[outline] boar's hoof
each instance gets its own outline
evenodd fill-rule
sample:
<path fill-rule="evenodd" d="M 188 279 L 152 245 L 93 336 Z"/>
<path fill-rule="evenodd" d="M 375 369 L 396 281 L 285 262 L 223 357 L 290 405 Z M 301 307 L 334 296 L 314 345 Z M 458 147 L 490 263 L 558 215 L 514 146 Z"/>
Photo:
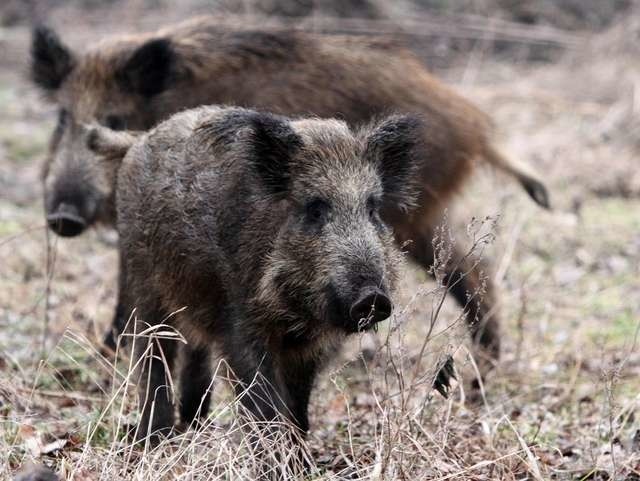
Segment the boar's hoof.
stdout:
<path fill-rule="evenodd" d="M 365 330 L 388 318 L 392 310 L 392 305 L 388 296 L 378 288 L 370 287 L 361 290 L 358 300 L 354 302 L 350 309 L 350 316 L 352 321 L 358 323 L 358 330 Z"/>
<path fill-rule="evenodd" d="M 444 398 L 448 398 L 449 392 L 451 388 L 451 379 L 456 380 L 457 379 L 455 374 L 454 361 L 452 356 L 448 355 L 438 370 L 436 377 L 433 383 L 433 388 L 439 392 Z"/>

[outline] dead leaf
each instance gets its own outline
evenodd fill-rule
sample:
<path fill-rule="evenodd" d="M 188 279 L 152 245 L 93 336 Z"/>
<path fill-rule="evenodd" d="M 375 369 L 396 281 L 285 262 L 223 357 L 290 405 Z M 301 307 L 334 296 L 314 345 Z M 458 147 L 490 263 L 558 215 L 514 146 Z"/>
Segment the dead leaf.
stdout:
<path fill-rule="evenodd" d="M 37 432 L 34 426 L 23 424 L 19 428 L 19 435 L 23 442 L 25 448 L 34 458 L 38 458 L 44 455 L 50 455 L 63 449 L 67 445 L 68 440 L 60 438 L 54 439 L 53 441 L 45 443 L 41 434 Z"/>
<path fill-rule="evenodd" d="M 81 468 L 78 470 L 73 474 L 72 481 L 95 481 L 99 478 L 96 474 L 91 472 L 84 468 Z"/>
<path fill-rule="evenodd" d="M 63 449 L 67 444 L 67 440 L 63 439 L 58 439 L 54 441 L 42 446 L 39 452 L 44 455 L 49 455 L 55 452 Z"/>

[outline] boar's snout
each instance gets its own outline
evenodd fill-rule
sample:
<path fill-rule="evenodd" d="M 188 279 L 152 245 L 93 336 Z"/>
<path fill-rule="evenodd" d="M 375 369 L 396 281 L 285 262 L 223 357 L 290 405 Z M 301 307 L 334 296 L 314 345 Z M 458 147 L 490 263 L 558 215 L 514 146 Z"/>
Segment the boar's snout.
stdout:
<path fill-rule="evenodd" d="M 351 320 L 357 324 L 357 330 L 365 330 L 386 319 L 391 315 L 392 309 L 392 304 L 390 299 L 380 288 L 368 286 L 361 289 L 356 301 L 352 304 L 349 312 Z"/>
<path fill-rule="evenodd" d="M 59 174 L 50 187 L 45 184 L 45 199 L 46 217 L 49 228 L 57 234 L 64 237 L 73 237 L 79 235 L 95 222 L 99 209 L 104 203 L 104 197 L 94 186 L 90 181 L 90 173 L 83 170 L 67 169 Z"/>
<path fill-rule="evenodd" d="M 84 231 L 87 226 L 87 222 L 81 217 L 79 211 L 74 205 L 66 203 L 60 203 L 55 211 L 47 215 L 47 221 L 50 228 L 57 234 L 64 237 L 73 237 L 78 235 Z"/>

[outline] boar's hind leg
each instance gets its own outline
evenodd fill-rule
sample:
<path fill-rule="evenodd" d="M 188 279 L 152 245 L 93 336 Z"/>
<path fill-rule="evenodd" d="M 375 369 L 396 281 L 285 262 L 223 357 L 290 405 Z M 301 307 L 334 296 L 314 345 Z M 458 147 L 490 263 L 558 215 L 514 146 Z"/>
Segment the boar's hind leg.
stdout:
<path fill-rule="evenodd" d="M 137 440 L 143 440 L 151 433 L 154 444 L 159 440 L 158 435 L 167 435 L 173 426 L 174 420 L 174 408 L 171 394 L 170 379 L 175 361 L 178 341 L 171 339 L 159 337 L 139 337 L 135 340 L 136 346 L 136 359 L 145 358 L 140 361 L 140 376 L 138 386 L 139 403 L 142 408 L 142 414 L 136 436 Z M 144 321 L 136 323 L 141 327 L 136 326 L 136 331 L 140 332 L 149 324 L 156 324 L 161 322 L 167 317 L 162 309 L 156 308 L 149 309 L 138 303 L 136 317 Z"/>
<path fill-rule="evenodd" d="M 466 310 L 465 314 L 473 342 L 477 348 L 479 360 L 486 368 L 481 369 L 481 374 L 486 374 L 490 364 L 498 360 L 500 348 L 499 327 L 499 317 L 496 310 L 491 279 L 482 277 L 480 265 L 467 255 L 463 254 L 454 246 L 451 258 L 444 268 L 444 277 L 443 281 L 460 306 Z M 408 244 L 407 249 L 411 258 L 425 269 L 430 270 L 434 263 L 433 234 L 431 229 L 426 229 L 424 233 L 411 233 L 412 242 Z"/>
<path fill-rule="evenodd" d="M 180 374 L 181 390 L 180 417 L 182 422 L 186 424 L 190 424 L 198 417 L 204 418 L 208 414 L 211 398 L 211 394 L 209 389 L 212 377 L 211 364 L 211 357 L 209 348 L 195 348 L 191 346 L 186 346 L 183 366 Z"/>

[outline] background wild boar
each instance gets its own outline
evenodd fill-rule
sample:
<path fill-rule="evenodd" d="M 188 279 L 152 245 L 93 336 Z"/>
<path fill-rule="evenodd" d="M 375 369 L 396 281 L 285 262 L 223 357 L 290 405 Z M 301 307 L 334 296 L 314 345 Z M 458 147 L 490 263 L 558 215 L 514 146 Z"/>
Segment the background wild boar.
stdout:
<path fill-rule="evenodd" d="M 114 223 L 114 164 L 99 161 L 87 151 L 85 134 L 79 123 L 97 122 L 113 129 L 145 130 L 180 109 L 214 103 L 258 108 L 284 115 L 315 115 L 323 117 L 340 117 L 355 126 L 388 111 L 420 114 L 426 123 L 421 171 L 429 173 L 421 178 L 418 207 L 410 216 L 399 212 L 384 212 L 383 216 L 394 228 L 397 242 L 405 243 L 412 259 L 427 270 L 434 263 L 432 232 L 451 194 L 468 178 L 475 160 L 483 160 L 515 177 L 539 204 L 548 206 L 547 189 L 523 168 L 504 158 L 492 145 L 490 120 L 482 112 L 431 76 L 409 51 L 369 40 L 313 35 L 297 32 L 235 31 L 222 27 L 206 17 L 146 35 L 122 36 L 102 42 L 80 55 L 65 47 L 53 31 L 45 28 L 35 29 L 32 46 L 32 78 L 60 107 L 59 118 L 44 171 L 46 212 L 50 227 L 63 237 L 76 235 L 95 222 Z M 493 359 L 499 354 L 498 319 L 490 280 L 482 282 L 473 262 L 456 252 L 446 269 L 445 281 L 458 302 L 468 310 L 467 316 L 474 341 L 482 346 L 484 356 Z M 124 318 L 120 301 L 114 319 L 115 332 L 121 331 Z M 481 300 L 469 301 L 469 294 L 485 291 Z M 115 346 L 112 330 L 104 341 L 109 347 Z"/>
<path fill-rule="evenodd" d="M 392 116 L 353 133 L 343 121 L 310 119 L 295 120 L 238 108 L 203 107 L 174 115 L 137 141 L 126 155 L 118 175 L 117 214 L 128 311 L 135 306 L 136 318 L 147 324 L 173 323 L 191 343 L 182 375 L 181 418 L 189 423 L 196 414 L 210 381 L 209 349 L 217 344 L 236 376 L 251 393 L 241 399 L 258 419 L 269 420 L 280 414 L 289 418 L 304 432 L 308 431 L 307 406 L 315 375 L 347 334 L 367 330 L 392 314 L 391 298 L 401 257 L 390 230 L 381 217 L 382 210 L 405 211 L 414 205 L 420 179 L 431 174 L 421 166 L 423 127 L 414 117 Z M 165 364 L 173 368 L 177 344 L 174 340 L 157 340 L 164 362 L 157 356 L 147 363 L 140 394 L 144 405 L 139 435 L 172 427 L 173 411 L 166 381 Z M 91 146 L 102 152 L 109 149 L 110 133 L 101 127 L 91 133 Z M 113 152 L 123 154 L 122 144 L 133 137 L 116 136 Z M 155 397 L 153 414 L 148 396 Z M 259 373 L 265 382 L 253 382 Z"/>

